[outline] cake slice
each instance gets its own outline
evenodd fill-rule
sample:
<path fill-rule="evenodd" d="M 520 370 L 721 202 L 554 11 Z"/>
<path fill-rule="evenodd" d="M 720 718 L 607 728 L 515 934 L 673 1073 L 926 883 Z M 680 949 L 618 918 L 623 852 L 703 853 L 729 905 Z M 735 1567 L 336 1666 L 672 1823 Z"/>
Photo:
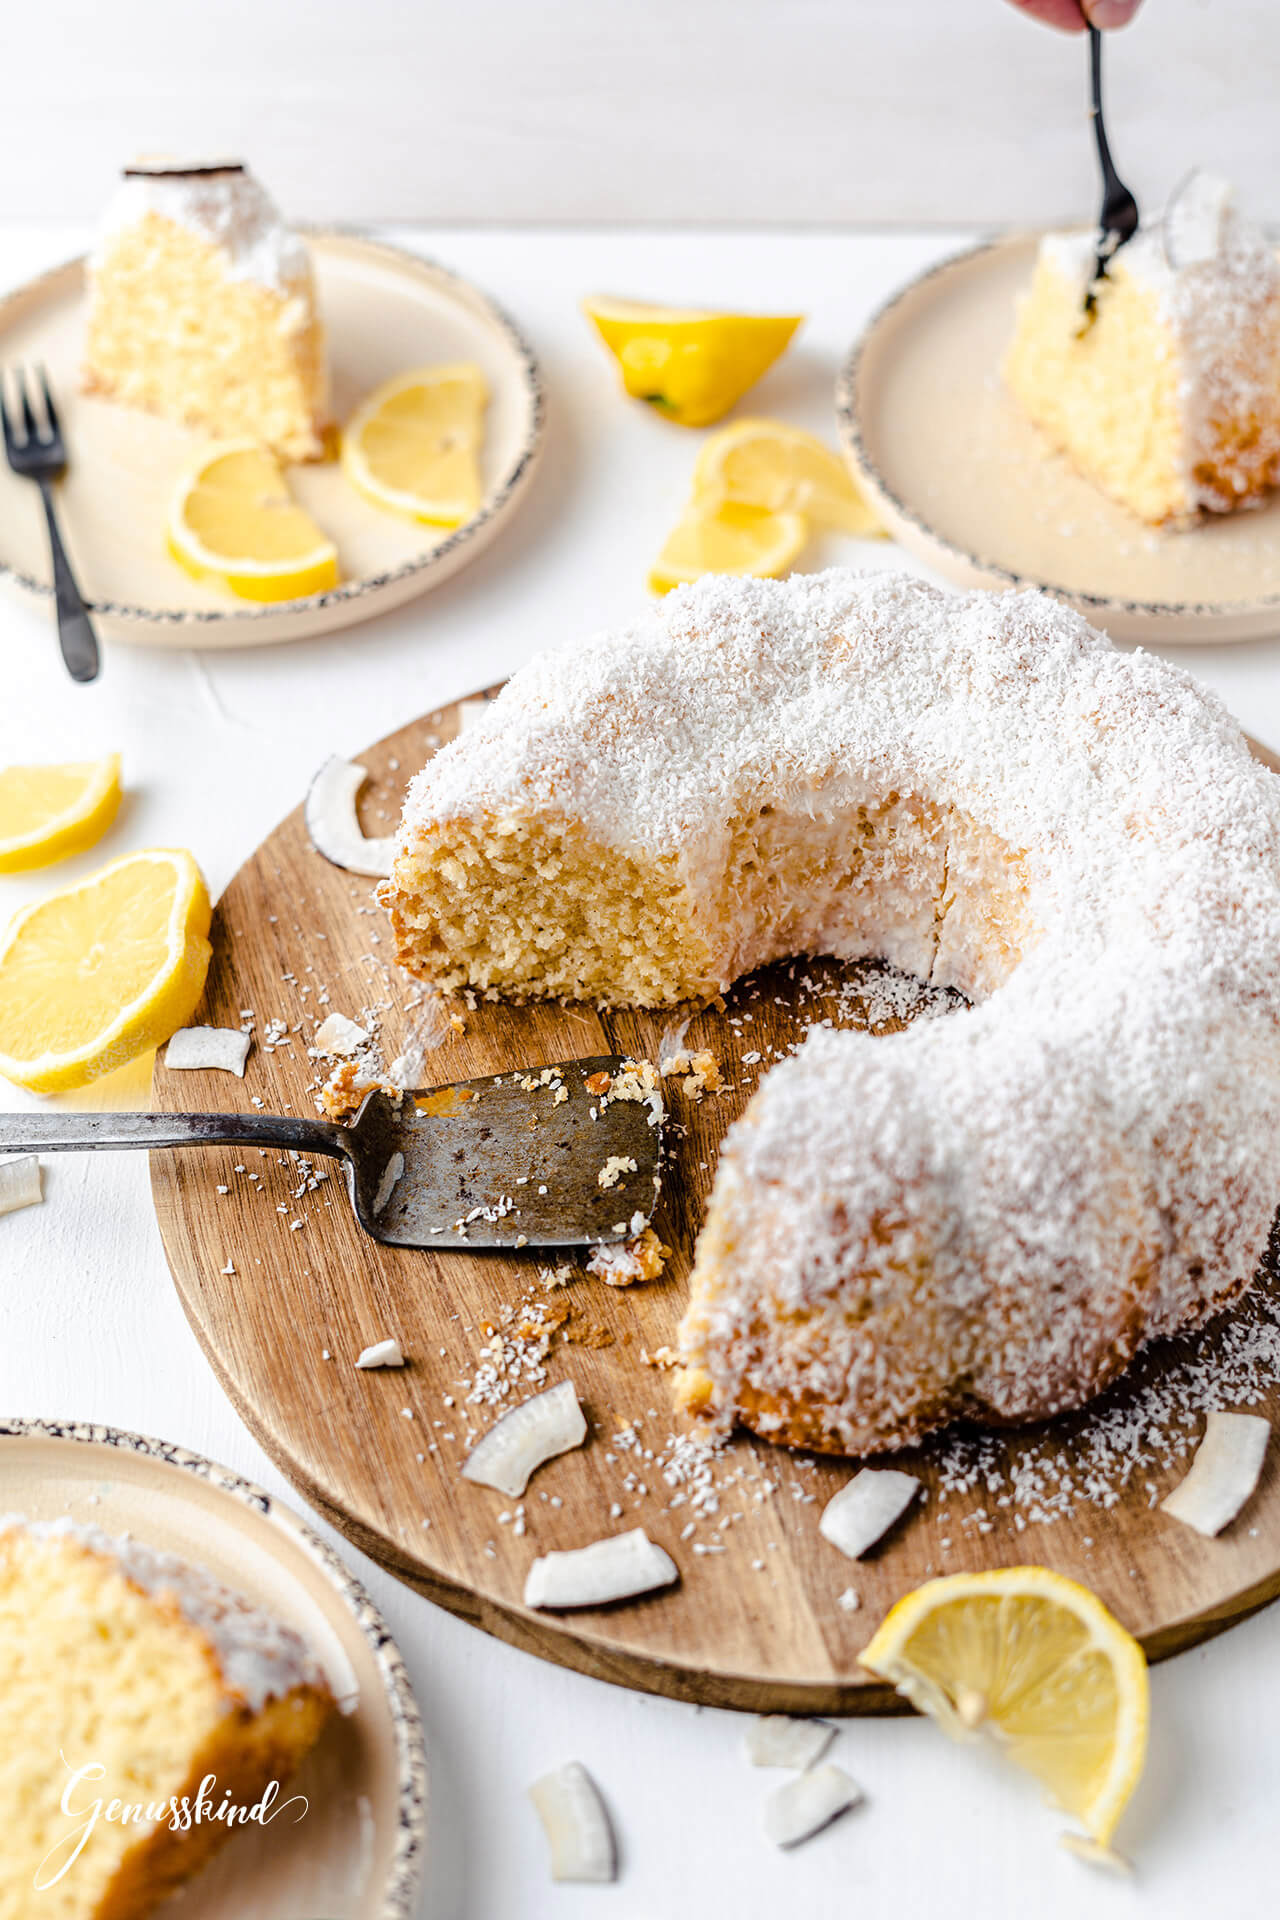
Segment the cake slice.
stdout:
<path fill-rule="evenodd" d="M 1215 176 L 1197 173 L 1184 185 L 1162 217 L 1118 251 L 1096 289 L 1096 312 L 1087 321 L 1083 302 L 1094 271 L 1096 234 L 1051 234 L 1042 241 L 1031 287 L 1019 303 L 1015 334 L 1003 367 L 1008 388 L 1031 421 L 1099 488 L 1151 524 L 1189 521 L 1203 511 L 1224 512 L 1258 501 L 1280 478 L 1280 264 L 1268 240 L 1237 211 L 1229 183 Z"/>
<path fill-rule="evenodd" d="M 0 1517 L 0 1805 L 4 1806 L 0 1920 L 138 1920 L 210 1858 L 233 1829 L 213 1812 L 224 1803 L 253 1808 L 274 1780 L 281 1788 L 316 1740 L 334 1706 L 328 1685 L 298 1634 L 258 1611 L 199 1567 L 65 1519 L 44 1523 Z M 171 1803 L 193 1802 L 207 1776 L 204 1817 L 184 1824 Z M 114 1800 L 141 1813 L 96 1818 L 84 1829 L 96 1802 L 106 1810 Z"/>
<path fill-rule="evenodd" d="M 319 457 L 327 414 L 327 369 L 310 256 L 302 240 L 285 226 L 269 196 L 243 164 L 184 166 L 157 162 L 128 167 L 103 222 L 89 265 L 89 312 L 84 368 L 85 389 L 223 437 L 256 439 L 288 460 Z"/>

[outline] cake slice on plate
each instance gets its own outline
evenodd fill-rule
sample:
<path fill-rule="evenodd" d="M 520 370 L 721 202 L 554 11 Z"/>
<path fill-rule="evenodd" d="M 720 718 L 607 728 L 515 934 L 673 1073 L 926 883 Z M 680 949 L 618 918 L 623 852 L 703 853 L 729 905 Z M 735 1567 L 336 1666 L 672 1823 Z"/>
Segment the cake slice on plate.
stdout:
<path fill-rule="evenodd" d="M 1003 368 L 1008 387 L 1030 420 L 1100 489 L 1150 523 L 1188 522 L 1203 511 L 1222 512 L 1257 502 L 1280 478 L 1280 263 L 1271 244 L 1237 209 L 1230 184 L 1214 175 L 1196 173 L 1180 190 L 1162 217 L 1117 252 L 1096 290 L 1095 314 L 1086 319 L 1084 303 L 1095 265 L 1095 233 L 1050 234 L 1042 241 L 1031 287 L 1019 304 L 1016 331 Z"/>
<path fill-rule="evenodd" d="M 328 394 L 325 348 L 310 256 L 301 238 L 286 227 L 273 203 L 253 175 L 241 164 L 189 166 L 158 162 L 130 166 L 105 216 L 89 266 L 89 313 L 84 368 L 85 389 L 224 437 L 256 439 L 286 459 L 313 459 L 322 453 Z"/>
<path fill-rule="evenodd" d="M 66 1519 L 43 1523 L 0 1517 L 0 1800 L 5 1812 L 0 1920 L 138 1920 L 212 1856 L 233 1830 L 221 1806 L 253 1808 L 276 1781 L 280 1790 L 318 1737 L 335 1705 L 328 1684 L 300 1637 L 194 1565 Z M 205 1776 L 207 1810 L 199 1821 L 181 1814 L 183 1800 L 193 1805 Z M 112 1801 L 140 1813 L 106 1815 Z"/>

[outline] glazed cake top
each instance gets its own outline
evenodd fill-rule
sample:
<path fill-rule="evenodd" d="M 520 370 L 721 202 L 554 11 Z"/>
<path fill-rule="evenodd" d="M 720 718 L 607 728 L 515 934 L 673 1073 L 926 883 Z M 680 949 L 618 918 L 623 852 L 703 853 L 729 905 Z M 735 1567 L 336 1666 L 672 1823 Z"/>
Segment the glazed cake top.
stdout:
<path fill-rule="evenodd" d="M 300 1635 L 222 1584 L 205 1569 L 146 1546 L 129 1537 L 113 1537 L 97 1527 L 75 1523 L 68 1517 L 38 1522 L 13 1514 L 0 1516 L 0 1536 L 17 1529 L 36 1540 L 52 1544 L 74 1543 L 113 1563 L 130 1582 L 154 1598 L 170 1596 L 189 1625 L 204 1635 L 214 1650 L 227 1690 L 243 1699 L 254 1712 L 301 1685 L 323 1688 L 328 1684 Z"/>
<path fill-rule="evenodd" d="M 230 278 L 253 281 L 275 292 L 290 293 L 311 279 L 310 259 L 303 240 L 286 226 L 274 203 L 250 171 L 239 163 L 187 164 L 156 161 L 125 168 L 122 180 L 102 219 L 90 264 L 96 269 L 105 262 L 115 238 L 153 213 L 189 229 L 224 253 Z"/>

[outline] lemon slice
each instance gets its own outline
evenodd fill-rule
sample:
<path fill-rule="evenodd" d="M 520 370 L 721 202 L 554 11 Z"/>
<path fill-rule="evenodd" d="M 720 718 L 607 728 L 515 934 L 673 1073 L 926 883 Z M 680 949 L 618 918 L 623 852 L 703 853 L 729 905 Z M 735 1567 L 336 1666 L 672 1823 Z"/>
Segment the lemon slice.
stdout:
<path fill-rule="evenodd" d="M 339 583 L 337 549 L 290 494 L 282 470 L 270 452 L 252 442 L 223 443 L 207 451 L 182 479 L 169 506 L 168 543 L 172 556 L 195 578 L 217 580 L 241 597 L 262 602 L 280 602 L 319 593 Z"/>
<path fill-rule="evenodd" d="M 889 1613 L 860 1660 L 957 1738 L 985 1728 L 1000 1742 L 1013 1760 L 1041 1780 L 1056 1803 L 1081 1821 L 1092 1840 L 1105 1848 L 1144 1767 L 1148 1722 L 1148 1673 L 1143 1650 L 1088 1589 L 1043 1567 L 1020 1567 L 934 1579 L 904 1597 Z"/>
<path fill-rule="evenodd" d="M 121 796 L 119 754 L 113 754 L 96 761 L 48 765 L 14 766 L 0 769 L 0 873 L 46 866 L 90 847 L 102 837 L 116 814 Z"/>
<path fill-rule="evenodd" d="M 809 538 L 808 524 L 799 514 L 777 513 L 731 501 L 704 508 L 695 498 L 668 537 L 648 578 L 651 590 L 662 595 L 681 583 L 693 581 L 709 573 L 778 577 L 789 569 Z"/>
<path fill-rule="evenodd" d="M 882 534 L 884 530 L 858 492 L 843 458 L 814 435 L 783 422 L 765 419 L 748 419 L 734 422 L 709 438 L 701 450 L 694 471 L 694 493 L 709 499 L 729 499 L 778 512 L 803 513 L 815 525 L 866 537 Z"/>
<path fill-rule="evenodd" d="M 343 431 L 341 465 L 352 485 L 375 504 L 419 522 L 455 527 L 473 517 L 483 502 L 479 455 L 488 390 L 482 371 L 470 362 L 417 368 L 384 383 L 366 399 Z"/>
<path fill-rule="evenodd" d="M 0 1074 L 36 1092 L 49 1093 L 82 1086 L 161 1043 L 187 1022 L 199 999 L 210 959 L 210 900 L 194 857 L 184 850 L 154 849 L 127 855 L 17 914 L 0 940 Z"/>
<path fill-rule="evenodd" d="M 646 401 L 674 421 L 692 427 L 708 425 L 722 417 L 782 354 L 804 317 L 706 312 L 597 297 L 585 300 L 582 307 L 619 363 L 626 393 Z"/>

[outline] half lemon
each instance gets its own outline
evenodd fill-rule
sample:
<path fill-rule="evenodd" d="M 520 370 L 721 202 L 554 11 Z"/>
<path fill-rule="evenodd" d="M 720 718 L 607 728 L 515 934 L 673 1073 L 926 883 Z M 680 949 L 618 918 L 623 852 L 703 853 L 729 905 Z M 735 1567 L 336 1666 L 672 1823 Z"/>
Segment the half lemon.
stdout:
<path fill-rule="evenodd" d="M 223 443 L 204 453 L 179 484 L 171 502 L 167 531 L 170 554 L 196 579 L 217 580 L 242 598 L 271 603 L 307 597 L 337 585 L 340 577 L 336 547 L 291 495 L 280 465 L 268 450 L 251 441 Z"/>
<path fill-rule="evenodd" d="M 583 309 L 617 360 L 626 393 L 644 400 L 671 420 L 696 428 L 718 421 L 782 354 L 804 317 L 734 313 L 675 308 L 599 296 L 584 300 Z"/>
<path fill-rule="evenodd" d="M 679 584 L 693 581 L 709 573 L 777 578 L 788 570 L 807 542 L 810 527 L 802 516 L 792 513 L 773 513 L 759 507 L 728 501 L 708 506 L 694 499 L 669 535 L 649 576 L 650 590 L 663 595 Z"/>
<path fill-rule="evenodd" d="M 93 846 L 107 830 L 118 811 L 121 795 L 121 759 L 117 753 L 90 762 L 0 767 L 0 872 L 13 872 L 48 865 Z"/>
<path fill-rule="evenodd" d="M 816 526 L 869 538 L 885 532 L 857 489 L 843 457 L 811 433 L 781 421 L 755 418 L 735 421 L 709 437 L 701 449 L 694 471 L 693 490 L 708 499 L 730 499 L 777 512 L 801 512 Z"/>
<path fill-rule="evenodd" d="M 469 362 L 417 368 L 383 383 L 358 408 L 342 435 L 341 464 L 352 485 L 374 504 L 418 522 L 454 527 L 472 518 L 482 505 L 483 491 L 479 460 L 489 390 L 481 369 Z"/>

